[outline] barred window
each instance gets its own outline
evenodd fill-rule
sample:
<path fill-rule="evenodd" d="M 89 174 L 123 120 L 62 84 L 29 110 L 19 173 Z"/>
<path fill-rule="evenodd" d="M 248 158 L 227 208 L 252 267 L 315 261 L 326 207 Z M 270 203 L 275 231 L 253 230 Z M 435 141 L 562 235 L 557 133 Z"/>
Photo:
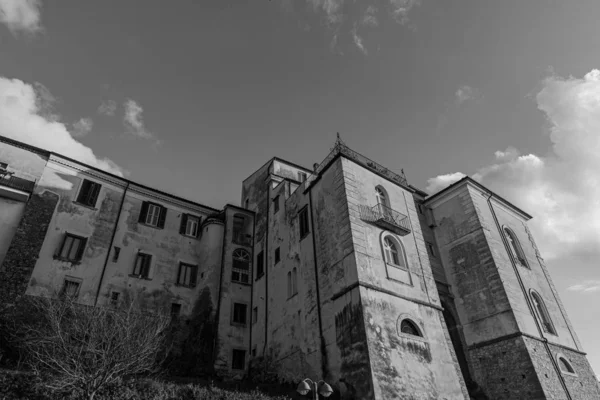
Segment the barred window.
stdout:
<path fill-rule="evenodd" d="M 250 282 L 250 254 L 246 250 L 242 249 L 237 249 L 233 251 L 232 277 L 232 281 L 246 284 Z"/>

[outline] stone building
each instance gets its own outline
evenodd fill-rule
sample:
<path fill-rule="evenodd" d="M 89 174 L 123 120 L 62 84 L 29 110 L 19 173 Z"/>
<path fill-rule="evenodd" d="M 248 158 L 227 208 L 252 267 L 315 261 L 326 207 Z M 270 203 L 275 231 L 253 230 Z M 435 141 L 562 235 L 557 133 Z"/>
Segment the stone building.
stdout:
<path fill-rule="evenodd" d="M 68 295 L 83 304 L 112 307 L 134 298 L 147 309 L 170 313 L 180 322 L 182 370 L 191 375 L 207 371 L 229 378 L 251 375 L 268 364 L 287 380 L 324 379 L 336 389 L 335 397 L 345 399 L 599 399 L 600 389 L 526 223 L 531 216 L 468 177 L 431 196 L 407 183 L 406 178 L 349 149 L 339 138 L 329 156 L 311 170 L 274 157 L 242 182 L 241 207 L 229 204 L 218 210 L 129 181 L 57 154 L 0 137 L 0 303 L 6 307 L 22 294 L 45 296 Z"/>

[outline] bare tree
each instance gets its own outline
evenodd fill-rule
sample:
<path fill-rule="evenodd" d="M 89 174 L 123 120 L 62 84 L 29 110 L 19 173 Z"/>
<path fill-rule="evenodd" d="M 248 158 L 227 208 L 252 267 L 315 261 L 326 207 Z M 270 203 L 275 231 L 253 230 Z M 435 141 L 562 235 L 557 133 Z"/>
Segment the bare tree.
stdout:
<path fill-rule="evenodd" d="M 55 390 L 81 390 L 88 399 L 92 400 L 101 388 L 116 381 L 122 377 L 155 371 L 165 353 L 165 342 L 170 320 L 165 316 L 139 312 L 132 301 L 127 307 L 116 309 L 104 307 L 92 307 L 76 304 L 68 298 L 61 299 L 31 298 L 30 302 L 35 313 L 40 317 L 20 327 L 19 332 L 21 345 L 26 349 L 28 361 L 36 373 L 42 377 L 45 386 Z"/>

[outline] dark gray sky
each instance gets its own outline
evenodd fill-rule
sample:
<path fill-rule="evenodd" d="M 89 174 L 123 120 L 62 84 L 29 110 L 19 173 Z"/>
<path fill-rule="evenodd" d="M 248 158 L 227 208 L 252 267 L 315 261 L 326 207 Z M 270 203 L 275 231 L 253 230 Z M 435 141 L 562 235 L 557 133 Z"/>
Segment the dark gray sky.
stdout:
<path fill-rule="evenodd" d="M 339 131 L 348 145 L 393 170 L 404 169 L 411 184 L 433 190 L 459 176 L 442 176 L 458 172 L 473 175 L 535 216 L 532 226 L 566 306 L 596 370 L 600 370 L 600 311 L 587 305 L 600 302 L 600 272 L 596 263 L 600 241 L 600 208 L 597 173 L 600 162 L 600 75 L 592 71 L 600 66 L 597 39 L 600 35 L 600 3 L 596 0 L 462 0 L 366 0 L 358 2 L 338 0 L 253 1 L 65 0 L 15 2 L 1 0 L 0 35 L 0 133 L 127 175 L 131 179 L 217 208 L 228 202 L 239 204 L 241 181 L 273 155 L 307 166 L 323 160 Z"/>

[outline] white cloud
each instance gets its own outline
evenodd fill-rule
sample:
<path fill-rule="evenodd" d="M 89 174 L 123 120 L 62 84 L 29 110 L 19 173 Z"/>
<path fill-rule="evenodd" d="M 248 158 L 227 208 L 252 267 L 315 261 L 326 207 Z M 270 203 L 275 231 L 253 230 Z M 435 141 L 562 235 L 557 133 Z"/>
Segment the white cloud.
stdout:
<path fill-rule="evenodd" d="M 5 24 L 12 33 L 15 34 L 19 31 L 30 33 L 38 32 L 41 28 L 41 11 L 40 13 L 41 4 L 41 0 L 0 0 L 0 23 Z"/>
<path fill-rule="evenodd" d="M 363 54 L 367 55 L 368 53 L 363 43 L 363 41 L 362 37 L 358 35 L 356 28 L 355 28 L 352 33 L 353 35 L 353 39 L 355 44 Z"/>
<path fill-rule="evenodd" d="M 88 118 L 81 118 L 80 120 L 73 124 L 73 128 L 72 135 L 75 137 L 81 137 L 85 136 L 89 133 L 90 133 L 93 127 L 93 123 L 92 119 Z"/>
<path fill-rule="evenodd" d="M 64 155 L 84 163 L 121 176 L 125 172 L 110 159 L 99 159 L 90 148 L 75 140 L 65 125 L 57 120 L 48 119 L 40 113 L 40 98 L 34 86 L 17 79 L 11 79 L 0 77 L 0 135 L 7 137 Z"/>
<path fill-rule="evenodd" d="M 496 152 L 496 163 L 480 168 L 472 177 L 534 216 L 530 225 L 537 243 L 544 257 L 550 259 L 570 254 L 588 252 L 600 249 L 600 71 L 594 70 L 581 78 L 550 76 L 544 80 L 542 88 L 536 97 L 537 106 L 545 115 L 549 124 L 549 135 L 554 150 L 546 157 L 530 154 L 522 155 L 514 148 Z M 437 182 L 440 177 L 429 181 Z"/>
<path fill-rule="evenodd" d="M 458 172 L 450 174 L 441 175 L 434 178 L 430 178 L 427 182 L 427 185 L 425 191 L 432 194 L 436 193 L 445 188 L 458 181 L 466 176 L 465 174 Z"/>
<path fill-rule="evenodd" d="M 466 85 L 462 85 L 456 90 L 455 95 L 455 99 L 456 103 L 460 105 L 461 104 L 468 100 L 473 99 L 476 95 L 476 90 L 470 86 Z"/>
<path fill-rule="evenodd" d="M 114 116 L 116 112 L 117 107 L 117 103 L 113 100 L 106 100 L 108 101 L 103 101 L 100 105 L 98 109 L 98 113 L 103 115 L 110 116 Z"/>
<path fill-rule="evenodd" d="M 124 122 L 128 132 L 138 137 L 146 139 L 153 139 L 153 134 L 146 130 L 144 125 L 142 116 L 143 108 L 135 101 L 129 98 L 124 104 L 125 111 Z"/>
<path fill-rule="evenodd" d="M 576 284 L 568 287 L 567 290 L 586 293 L 596 292 L 600 292 L 600 281 L 598 280 L 588 280 L 586 281 L 581 282 L 583 283 Z"/>

